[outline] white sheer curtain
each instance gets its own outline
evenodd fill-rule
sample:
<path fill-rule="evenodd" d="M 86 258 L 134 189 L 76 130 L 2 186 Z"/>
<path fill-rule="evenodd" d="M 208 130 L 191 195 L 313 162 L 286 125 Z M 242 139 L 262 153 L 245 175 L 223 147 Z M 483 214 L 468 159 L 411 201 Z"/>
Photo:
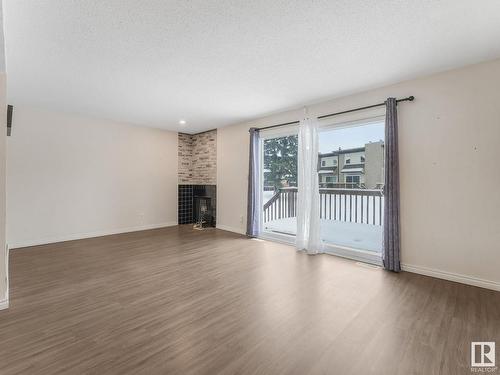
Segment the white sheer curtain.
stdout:
<path fill-rule="evenodd" d="M 308 118 L 306 114 L 300 123 L 298 137 L 298 186 L 297 209 L 297 223 L 296 246 L 298 250 L 304 250 L 309 254 L 316 254 L 322 252 L 322 246 L 320 238 L 319 198 L 319 185 L 317 172 L 318 154 L 318 120 L 315 118 Z"/>

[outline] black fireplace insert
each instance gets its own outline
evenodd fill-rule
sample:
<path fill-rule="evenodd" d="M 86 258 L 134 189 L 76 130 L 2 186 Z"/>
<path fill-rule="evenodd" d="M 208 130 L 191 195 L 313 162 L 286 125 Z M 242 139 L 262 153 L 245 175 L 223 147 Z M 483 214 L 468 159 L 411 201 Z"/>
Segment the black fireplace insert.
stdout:
<path fill-rule="evenodd" d="M 196 224 L 203 223 L 203 227 L 215 227 L 216 223 L 216 185 L 178 185 L 178 224 Z"/>

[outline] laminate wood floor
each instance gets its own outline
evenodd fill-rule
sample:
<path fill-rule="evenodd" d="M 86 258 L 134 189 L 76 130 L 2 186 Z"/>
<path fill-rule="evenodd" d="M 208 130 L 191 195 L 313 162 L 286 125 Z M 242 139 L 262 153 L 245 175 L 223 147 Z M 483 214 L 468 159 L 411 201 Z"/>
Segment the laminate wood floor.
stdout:
<path fill-rule="evenodd" d="M 500 293 L 408 273 L 395 274 L 329 255 L 309 256 L 297 253 L 289 246 L 257 240 L 218 230 L 193 231 L 189 225 L 12 250 L 10 255 L 11 297 L 9 310 L 0 311 L 0 374 L 358 374 L 470 374 L 470 341 L 495 341 L 500 346 Z"/>

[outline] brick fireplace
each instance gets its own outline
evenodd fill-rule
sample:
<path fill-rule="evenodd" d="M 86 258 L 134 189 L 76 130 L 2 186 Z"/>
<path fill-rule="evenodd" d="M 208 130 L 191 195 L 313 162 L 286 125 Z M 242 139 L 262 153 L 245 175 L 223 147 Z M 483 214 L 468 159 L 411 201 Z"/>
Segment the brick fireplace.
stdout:
<path fill-rule="evenodd" d="M 215 227 L 216 221 L 216 167 L 217 151 L 216 147 L 217 131 L 214 130 L 196 134 L 191 134 L 179 133 L 178 138 L 178 224 L 192 224 L 203 221 L 203 227 Z"/>

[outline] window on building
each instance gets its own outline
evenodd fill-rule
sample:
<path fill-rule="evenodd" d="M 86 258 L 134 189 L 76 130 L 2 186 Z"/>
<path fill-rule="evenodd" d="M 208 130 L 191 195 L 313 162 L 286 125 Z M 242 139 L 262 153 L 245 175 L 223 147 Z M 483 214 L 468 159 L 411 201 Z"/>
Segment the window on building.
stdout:
<path fill-rule="evenodd" d="M 326 178 L 326 182 L 329 183 L 336 183 L 337 181 L 337 176 L 327 176 Z"/>
<path fill-rule="evenodd" d="M 337 159 L 334 159 L 333 161 L 333 165 L 337 165 Z"/>
<path fill-rule="evenodd" d="M 346 183 L 360 183 L 360 176 L 358 175 L 350 175 L 346 176 Z"/>
<path fill-rule="evenodd" d="M 324 160 L 321 161 L 321 165 L 322 167 L 326 166 L 326 161 Z"/>
<path fill-rule="evenodd" d="M 364 163 L 365 161 L 365 156 L 361 156 L 361 162 Z"/>
<path fill-rule="evenodd" d="M 345 164 L 350 164 L 351 160 L 350 158 L 349 158 L 345 160 Z"/>

